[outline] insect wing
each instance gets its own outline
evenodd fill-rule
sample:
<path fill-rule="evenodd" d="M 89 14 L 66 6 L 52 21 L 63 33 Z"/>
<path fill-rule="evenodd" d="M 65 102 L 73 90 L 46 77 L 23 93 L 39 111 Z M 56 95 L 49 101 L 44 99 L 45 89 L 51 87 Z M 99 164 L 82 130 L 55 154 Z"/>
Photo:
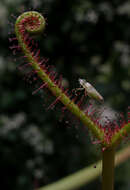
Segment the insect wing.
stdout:
<path fill-rule="evenodd" d="M 86 84 L 86 88 L 85 88 L 88 95 L 90 97 L 97 100 L 98 101 L 102 102 L 103 100 L 103 98 L 99 93 L 91 84 L 87 82 Z"/>

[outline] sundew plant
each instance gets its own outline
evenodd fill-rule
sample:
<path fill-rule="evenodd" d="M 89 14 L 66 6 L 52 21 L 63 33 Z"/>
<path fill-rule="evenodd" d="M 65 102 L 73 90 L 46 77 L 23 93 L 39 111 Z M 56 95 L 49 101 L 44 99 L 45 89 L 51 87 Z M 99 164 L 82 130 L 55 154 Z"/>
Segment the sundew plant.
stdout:
<path fill-rule="evenodd" d="M 82 79 L 79 80 L 81 87 L 85 90 L 85 94 L 79 98 L 77 93 L 73 93 L 68 89 L 64 88 L 62 84 L 62 77 L 58 77 L 53 67 L 46 63 L 48 61 L 45 59 L 40 57 L 40 51 L 37 46 L 32 37 L 36 34 L 39 34 L 45 30 L 46 21 L 44 17 L 39 13 L 35 11 L 28 11 L 30 12 L 25 12 L 18 17 L 15 24 L 15 33 L 16 37 L 9 38 L 12 44 L 10 48 L 14 51 L 19 50 L 23 52 L 23 57 L 26 61 L 26 64 L 22 66 L 27 69 L 27 67 L 31 68 L 30 75 L 35 75 L 35 77 L 39 78 L 42 82 L 41 86 L 36 90 L 36 92 L 41 89 L 48 89 L 55 98 L 55 100 L 50 106 L 50 108 L 55 106 L 59 102 L 61 102 L 64 110 L 66 109 L 72 113 L 82 124 L 88 128 L 91 134 L 101 148 L 102 156 L 102 190 L 114 190 L 114 181 L 115 155 L 115 151 L 117 147 L 124 138 L 127 137 L 130 131 L 130 113 L 128 110 L 127 116 L 127 120 L 121 115 L 121 122 L 119 123 L 115 121 L 108 120 L 105 124 L 101 122 L 101 118 L 95 106 L 95 110 L 93 105 L 88 105 L 84 110 L 84 99 L 87 95 L 94 99 L 97 101 L 103 100 L 103 98 L 96 90 L 93 86 Z"/>

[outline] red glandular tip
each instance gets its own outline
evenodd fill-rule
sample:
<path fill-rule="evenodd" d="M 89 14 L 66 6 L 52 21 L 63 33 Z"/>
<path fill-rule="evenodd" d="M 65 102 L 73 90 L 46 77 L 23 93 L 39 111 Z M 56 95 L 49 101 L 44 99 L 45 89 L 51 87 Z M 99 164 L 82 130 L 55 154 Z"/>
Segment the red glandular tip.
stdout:
<path fill-rule="evenodd" d="M 113 135 L 120 131 L 128 122 L 129 124 L 129 111 L 128 114 L 128 118 L 127 122 L 123 114 L 122 113 L 118 115 L 119 117 L 115 120 L 111 122 L 109 121 L 105 127 L 104 125 L 104 130 L 105 138 L 106 142 L 110 143 L 111 141 L 111 137 L 112 139 Z M 128 135 L 126 131 L 124 131 L 123 138 L 127 137 Z"/>
<path fill-rule="evenodd" d="M 32 92 L 32 95 L 36 94 L 37 92 L 47 86 L 48 83 L 47 82 L 43 84 L 39 87 L 39 88 Z"/>
<path fill-rule="evenodd" d="M 104 141 L 108 143 L 106 144 L 110 144 L 111 140 L 111 139 L 115 133 L 119 132 L 125 125 L 125 124 L 130 122 L 130 111 L 128 111 L 127 122 L 123 114 L 118 114 L 114 111 L 107 107 L 97 107 L 93 104 L 87 104 L 89 105 L 85 105 L 85 107 L 84 111 L 87 116 L 91 118 L 91 119 L 97 126 L 99 128 L 102 130 L 105 136 L 105 137 Z M 99 141 L 94 141 L 95 145 L 97 143 L 98 145 Z M 124 138 L 128 135 L 127 134 L 123 134 Z"/>
<path fill-rule="evenodd" d="M 17 40 L 17 38 L 15 37 L 10 37 L 9 40 L 9 42 L 12 42 Z"/>
<path fill-rule="evenodd" d="M 51 103 L 47 109 L 47 110 L 52 109 L 54 108 L 56 104 L 60 101 L 61 96 L 60 96 L 56 98 L 54 102 Z"/>

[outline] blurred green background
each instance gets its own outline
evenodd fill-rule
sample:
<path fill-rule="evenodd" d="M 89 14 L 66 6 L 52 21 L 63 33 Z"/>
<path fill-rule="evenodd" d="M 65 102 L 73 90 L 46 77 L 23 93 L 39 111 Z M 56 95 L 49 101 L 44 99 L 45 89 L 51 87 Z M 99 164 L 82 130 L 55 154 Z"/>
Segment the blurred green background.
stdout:
<path fill-rule="evenodd" d="M 57 72 L 63 76 L 66 84 L 70 89 L 78 87 L 78 78 L 85 78 L 95 86 L 104 97 L 106 105 L 117 112 L 124 112 L 126 117 L 128 104 L 130 106 L 130 23 L 130 1 L 112 0 L 113 1 L 97 0 L 93 1 L 89 0 L 65 0 L 0 0 L 0 85 L 0 182 L 0 188 L 12 190 L 34 190 L 38 187 L 51 183 L 79 170 L 100 159 L 100 151 L 97 145 L 93 145 L 88 131 L 82 126 L 75 122 L 70 121 L 75 119 L 67 113 L 61 122 L 60 120 L 61 114 L 61 107 L 57 105 L 54 110 L 46 110 L 52 99 L 44 90 L 34 95 L 31 94 L 36 89 L 36 84 L 31 84 L 24 79 L 24 71 L 20 72 L 17 68 L 22 61 L 18 52 L 13 56 L 9 46 L 8 38 L 12 36 L 15 18 L 24 11 L 32 10 L 36 10 L 43 14 L 47 19 L 47 26 L 44 34 L 36 39 L 39 43 L 39 47 L 41 50 L 41 56 L 49 57 L 49 64 L 54 65 Z M 116 169 L 116 190 L 130 190 L 130 165 L 128 161 Z M 100 189 L 100 185 L 101 177 L 92 183 L 79 189 L 82 190 L 89 190 Z"/>

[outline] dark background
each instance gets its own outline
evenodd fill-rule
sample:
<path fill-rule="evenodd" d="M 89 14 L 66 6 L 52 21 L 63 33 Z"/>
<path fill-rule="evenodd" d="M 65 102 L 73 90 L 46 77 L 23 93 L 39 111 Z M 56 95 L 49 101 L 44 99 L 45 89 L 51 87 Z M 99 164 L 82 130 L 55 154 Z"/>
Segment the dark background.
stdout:
<path fill-rule="evenodd" d="M 37 38 L 41 52 L 41 56 L 49 57 L 49 64 L 55 66 L 57 72 L 63 76 L 65 84 L 71 89 L 79 87 L 78 78 L 85 78 L 95 86 L 104 97 L 105 103 L 109 110 L 107 115 L 111 118 L 114 111 L 119 112 L 123 112 L 126 118 L 128 104 L 130 105 L 130 31 L 130 5 L 129 1 L 113 0 L 114 1 L 97 0 L 93 1 L 89 0 L 68 0 L 64 1 L 56 0 L 1 0 L 0 3 L 0 96 L 0 183 L 1 188 L 13 190 L 33 190 L 38 187 L 48 184 L 89 165 L 100 159 L 100 151 L 97 145 L 92 145 L 89 133 L 83 126 L 78 124 L 70 114 L 66 113 L 62 121 L 60 121 L 61 113 L 61 105 L 57 105 L 54 110 L 47 110 L 47 108 L 53 100 L 49 93 L 44 90 L 39 92 L 35 95 L 32 94 L 36 87 L 35 83 L 30 84 L 32 79 L 24 77 L 24 69 L 21 73 L 17 68 L 22 61 L 18 52 L 13 56 L 9 46 L 8 38 L 13 35 L 13 29 L 15 21 L 15 17 L 19 16 L 22 12 L 30 10 L 36 10 L 43 14 L 47 19 L 47 24 L 45 34 Z M 130 165 L 128 161 L 116 169 L 116 181 L 115 190 L 130 190 Z M 90 184 L 83 187 L 79 190 L 86 190 L 100 189 L 100 178 Z"/>

